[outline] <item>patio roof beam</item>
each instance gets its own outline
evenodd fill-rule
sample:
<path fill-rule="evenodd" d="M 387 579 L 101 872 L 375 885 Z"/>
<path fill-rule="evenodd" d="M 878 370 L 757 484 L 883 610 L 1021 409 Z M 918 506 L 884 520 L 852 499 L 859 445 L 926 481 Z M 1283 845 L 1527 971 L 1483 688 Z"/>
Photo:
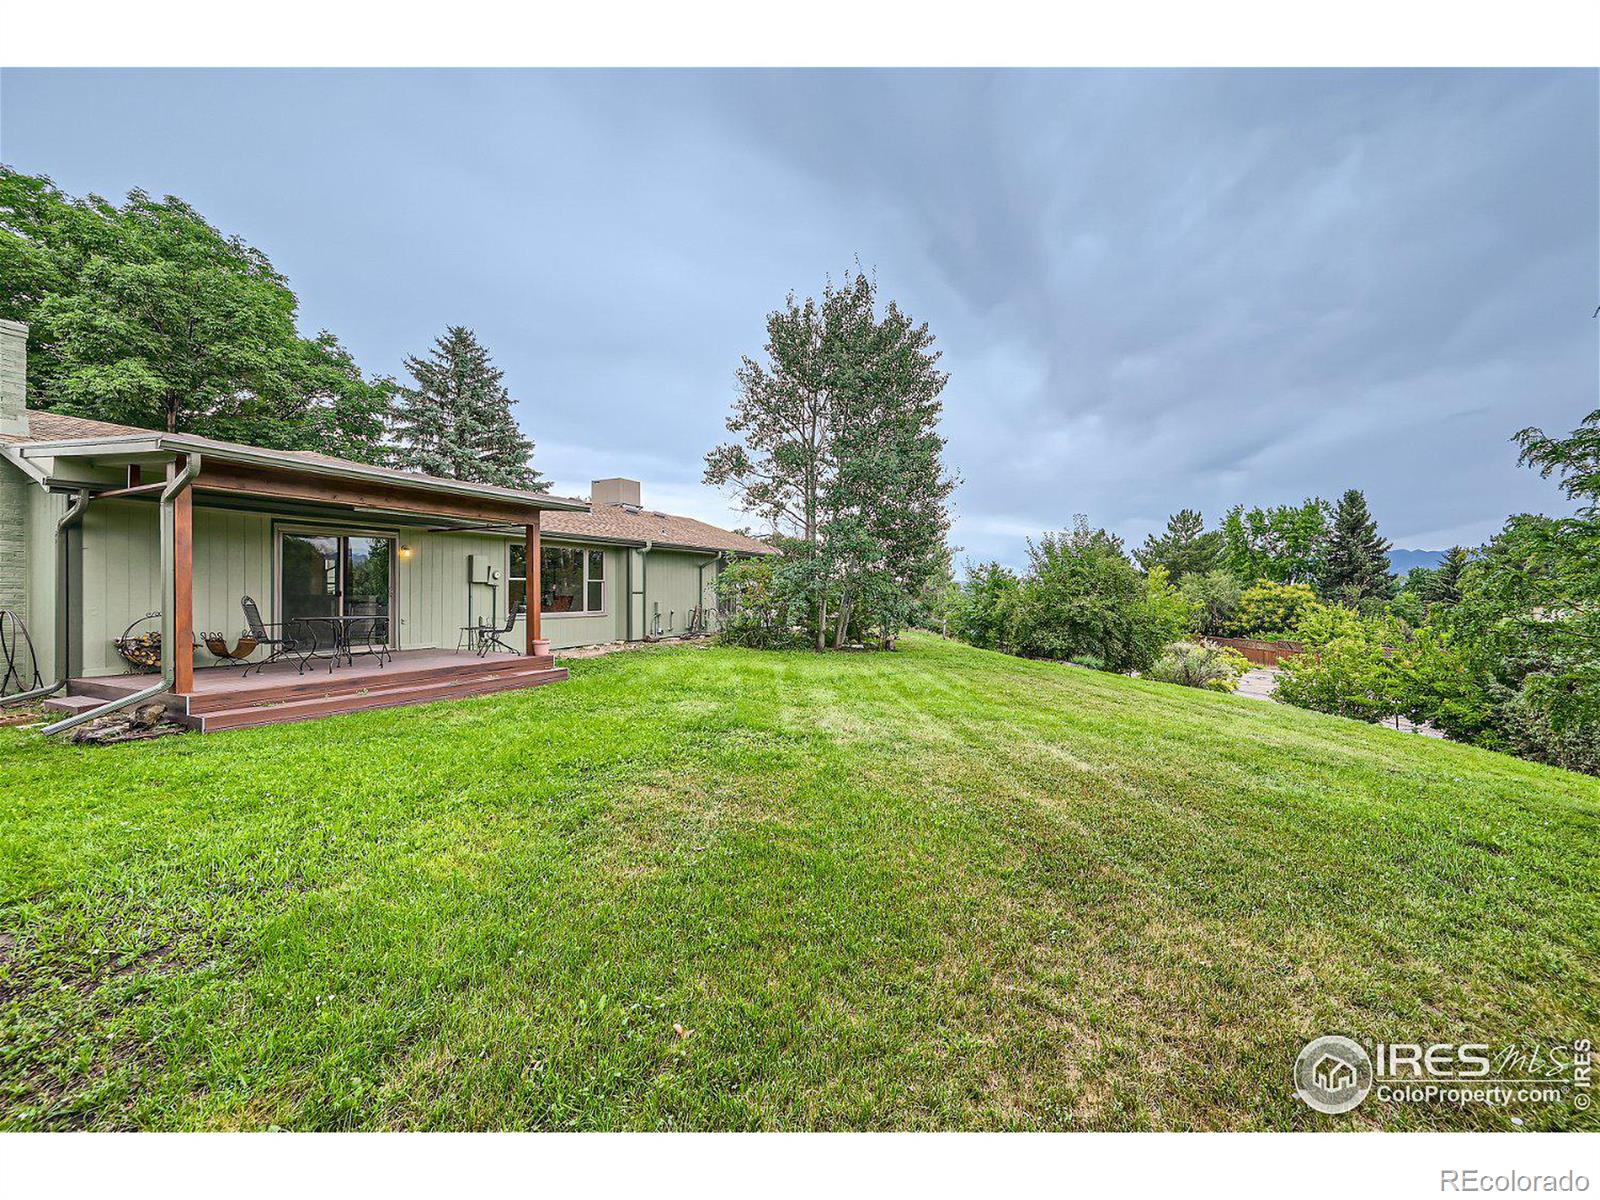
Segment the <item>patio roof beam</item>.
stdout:
<path fill-rule="evenodd" d="M 522 492 L 471 482 L 411 474 L 359 463 L 224 442 L 193 436 L 152 431 L 90 438 L 56 439 L 24 443 L 15 448 L 21 456 L 43 458 L 77 458 L 118 462 L 158 455 L 204 454 L 208 462 L 273 473 L 286 472 L 299 476 L 357 485 L 370 483 L 415 494 L 486 501 L 511 515 L 506 522 L 520 524 L 529 509 L 587 510 L 588 503 L 577 499 Z"/>
<path fill-rule="evenodd" d="M 277 471 L 228 463 L 209 465 L 197 485 L 202 493 L 225 493 L 361 509 L 386 510 L 402 514 L 523 526 L 539 507 L 484 497 L 472 497 L 410 489 L 390 483 L 307 475 L 295 469 Z"/>

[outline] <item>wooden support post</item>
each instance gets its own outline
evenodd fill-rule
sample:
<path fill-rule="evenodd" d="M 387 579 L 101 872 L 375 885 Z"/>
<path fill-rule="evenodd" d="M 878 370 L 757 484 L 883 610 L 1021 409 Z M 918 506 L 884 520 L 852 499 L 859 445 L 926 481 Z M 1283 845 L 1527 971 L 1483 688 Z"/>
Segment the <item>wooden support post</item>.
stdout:
<path fill-rule="evenodd" d="M 192 692 L 194 687 L 193 602 L 193 514 L 192 505 L 193 487 L 192 482 L 180 490 L 173 499 L 173 568 L 174 572 L 172 629 L 174 662 L 174 692 L 181 694 Z"/>
<path fill-rule="evenodd" d="M 525 527 L 525 593 L 526 611 L 525 620 L 526 654 L 533 655 L 535 642 L 541 639 L 541 549 L 539 514 L 535 512 L 531 521 Z"/>

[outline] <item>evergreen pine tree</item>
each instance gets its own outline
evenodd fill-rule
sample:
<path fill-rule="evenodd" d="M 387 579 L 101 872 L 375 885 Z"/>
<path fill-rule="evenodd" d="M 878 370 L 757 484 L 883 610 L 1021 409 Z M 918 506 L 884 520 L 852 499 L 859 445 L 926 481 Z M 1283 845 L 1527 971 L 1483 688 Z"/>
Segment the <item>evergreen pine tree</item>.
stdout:
<path fill-rule="evenodd" d="M 1165 533 L 1160 536 L 1151 534 L 1134 555 L 1146 573 L 1156 566 L 1164 566 L 1175 583 L 1192 574 L 1202 575 L 1216 568 L 1222 551 L 1222 535 L 1220 531 L 1205 532 L 1203 515 L 1198 511 L 1185 509 L 1169 517 Z"/>
<path fill-rule="evenodd" d="M 1353 605 L 1367 599 L 1387 599 L 1393 592 L 1394 576 L 1390 573 L 1388 554 L 1393 544 L 1382 538 L 1362 492 L 1356 489 L 1348 489 L 1336 506 L 1329 531 L 1320 579 L 1321 593 L 1325 599 Z"/>
<path fill-rule="evenodd" d="M 535 444 L 523 435 L 511 411 L 512 400 L 503 384 L 503 372 L 493 366 L 489 354 L 470 329 L 452 325 L 424 359 L 410 355 L 404 363 L 416 386 L 398 388 L 394 419 L 395 465 L 447 478 L 546 492 L 550 485 L 530 463 Z"/>
<path fill-rule="evenodd" d="M 1469 561 L 1469 553 L 1464 547 L 1457 545 L 1447 551 L 1433 575 L 1430 592 L 1427 598 L 1430 602 L 1450 606 L 1457 604 L 1461 600 L 1460 579 L 1462 571 Z"/>

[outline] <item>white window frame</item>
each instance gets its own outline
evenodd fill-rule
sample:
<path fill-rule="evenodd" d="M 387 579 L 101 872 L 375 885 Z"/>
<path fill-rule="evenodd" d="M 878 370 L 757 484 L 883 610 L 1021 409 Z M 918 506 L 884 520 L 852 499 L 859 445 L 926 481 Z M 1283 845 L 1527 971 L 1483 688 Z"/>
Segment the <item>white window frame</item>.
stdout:
<path fill-rule="evenodd" d="M 582 601 L 587 604 L 591 582 L 598 582 L 601 586 L 601 607 L 597 609 L 584 609 L 575 611 L 557 612 L 541 609 L 541 620 L 575 618 L 604 617 L 609 615 L 610 581 L 610 572 L 605 569 L 605 551 L 603 547 L 573 543 L 541 541 L 541 555 L 547 550 L 575 550 L 583 555 Z M 519 543 L 512 542 L 507 544 L 506 574 L 508 597 L 512 582 L 523 582 L 525 599 L 527 595 L 527 575 L 518 576 L 513 573 L 511 561 L 512 548 Z M 590 569 L 592 560 L 590 555 L 595 553 L 601 554 L 602 576 L 597 580 L 591 580 Z"/>

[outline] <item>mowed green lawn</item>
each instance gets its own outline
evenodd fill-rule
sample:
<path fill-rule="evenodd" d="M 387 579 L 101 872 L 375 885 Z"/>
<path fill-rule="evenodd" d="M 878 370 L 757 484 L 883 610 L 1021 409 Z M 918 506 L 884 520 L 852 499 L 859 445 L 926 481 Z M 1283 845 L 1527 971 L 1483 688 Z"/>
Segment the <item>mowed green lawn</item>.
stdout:
<path fill-rule="evenodd" d="M 0 729 L 0 1125 L 13 1128 L 1323 1128 L 1594 1127 L 1593 1110 L 1366 1104 L 1341 1118 L 1313 1114 L 1292 1097 L 1291 1065 L 1304 1040 L 1327 1031 L 1398 1041 L 1563 1041 L 1600 1032 L 1600 781 L 1474 750 L 1272 705 L 1003 657 L 916 635 L 895 654 L 819 656 L 689 648 L 657 649 L 574 663 L 569 683 L 527 692 L 256 730 L 83 750 Z"/>

